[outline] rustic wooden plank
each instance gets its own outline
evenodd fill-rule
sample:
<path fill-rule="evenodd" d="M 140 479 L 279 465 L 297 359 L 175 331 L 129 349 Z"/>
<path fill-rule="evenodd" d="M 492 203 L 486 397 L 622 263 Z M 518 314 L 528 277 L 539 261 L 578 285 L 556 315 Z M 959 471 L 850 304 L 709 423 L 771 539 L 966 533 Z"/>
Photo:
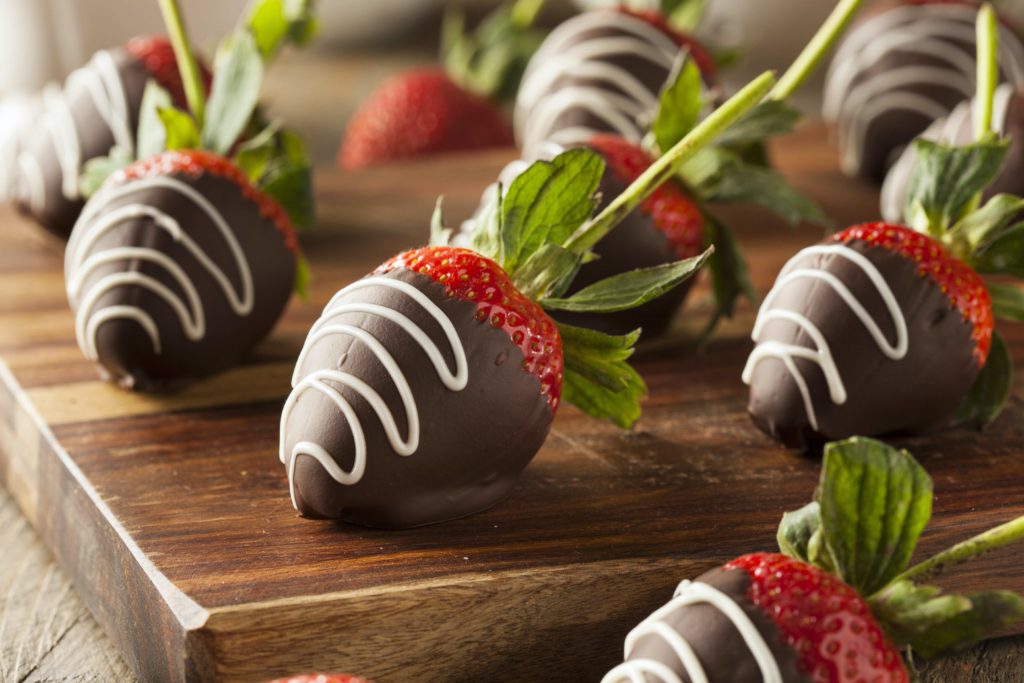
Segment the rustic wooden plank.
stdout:
<path fill-rule="evenodd" d="M 247 680 L 307 668 L 348 668 L 387 681 L 521 679 L 557 674 L 568 680 L 594 679 L 617 659 L 625 631 L 669 594 L 677 581 L 746 551 L 770 548 L 780 513 L 805 502 L 818 479 L 818 461 L 783 450 L 754 429 L 744 413 L 745 389 L 739 381 L 753 310 L 745 305 L 701 356 L 695 353 L 696 336 L 708 307 L 706 283 L 698 286 L 671 336 L 645 346 L 637 361 L 651 388 L 644 418 L 630 434 L 591 422 L 569 407 L 561 410 L 550 439 L 506 502 L 480 515 L 427 529 L 387 532 L 299 520 L 289 506 L 283 470 L 277 460 L 277 417 L 291 363 L 312 320 L 331 293 L 401 248 L 422 241 L 435 196 L 446 191 L 452 222 L 469 213 L 483 185 L 510 154 L 499 152 L 383 168 L 359 174 L 323 174 L 317 185 L 325 208 L 320 229 L 303 240 L 317 275 L 310 301 L 293 303 L 279 328 L 247 364 L 176 395 L 153 398 L 121 392 L 97 380 L 94 368 L 74 352 L 72 322 L 63 305 L 59 255 L 15 219 L 0 217 L 0 254 L 0 271 L 33 301 L 7 300 L 0 317 L 0 474 L 89 607 L 125 655 L 126 662 L 143 680 Z M 936 480 L 935 524 L 921 544 L 924 553 L 1024 512 L 1024 382 L 1020 378 L 1008 413 L 983 435 L 961 430 L 900 441 L 919 456 Z M 777 150 L 780 165 L 845 224 L 873 213 L 873 191 L 841 180 L 820 134 L 794 137 Z M 722 210 L 737 225 L 752 258 L 752 278 L 763 288 L 797 247 L 817 239 L 821 231 L 787 229 L 758 212 Z M 1003 585 L 1024 589 L 1016 550 L 992 554 L 985 570 L 970 566 L 945 578 L 967 589 Z M 1015 355 L 1024 359 L 1024 325 L 1006 330 Z"/>

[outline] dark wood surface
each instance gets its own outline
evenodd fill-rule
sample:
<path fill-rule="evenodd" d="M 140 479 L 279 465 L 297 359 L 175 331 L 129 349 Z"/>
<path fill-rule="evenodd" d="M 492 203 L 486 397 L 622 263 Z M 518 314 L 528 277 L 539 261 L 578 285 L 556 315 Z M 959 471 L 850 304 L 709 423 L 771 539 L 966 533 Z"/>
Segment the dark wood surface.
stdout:
<path fill-rule="evenodd" d="M 642 420 L 629 434 L 589 420 L 567 406 L 561 410 L 550 438 L 508 500 L 488 512 L 444 525 L 403 532 L 384 532 L 298 519 L 288 501 L 286 477 L 276 457 L 277 418 L 294 358 L 310 324 L 330 294 L 398 250 L 423 240 L 436 194 L 446 194 L 452 219 L 466 213 L 509 153 L 501 152 L 406 165 L 354 175 L 323 173 L 319 182 L 320 226 L 303 240 L 316 276 L 310 301 L 293 301 L 286 318 L 248 364 L 173 396 L 131 395 L 103 383 L 77 350 L 63 291 L 59 247 L 10 213 L 0 219 L 0 476 L 88 606 L 142 680 L 255 680 L 304 669 L 350 669 L 384 682 L 411 680 L 595 680 L 620 657 L 623 636 L 639 619 L 668 598 L 675 583 L 743 552 L 771 548 L 778 517 L 809 499 L 818 474 L 818 459 L 788 452 L 757 432 L 744 413 L 745 389 L 739 380 L 754 312 L 744 307 L 701 355 L 692 342 L 709 306 L 706 287 L 697 288 L 671 336 L 648 345 L 637 361 L 651 389 Z M 1024 512 L 1024 382 L 1018 380 L 1008 412 L 985 434 L 959 430 L 904 441 L 936 479 L 935 515 L 920 550 L 932 551 Z M 811 130 L 775 150 L 780 166 L 842 224 L 874 217 L 874 193 L 840 178 L 822 133 Z M 757 211 L 728 211 L 743 237 L 761 291 L 795 249 L 820 237 L 820 230 L 789 230 Z M 1001 586 L 1024 590 L 1018 550 L 1006 550 L 944 579 L 962 589 Z M 976 652 L 953 663 L 974 680 L 1020 680 L 985 674 Z M 1024 359 L 1024 325 L 1005 328 L 1018 362 Z"/>

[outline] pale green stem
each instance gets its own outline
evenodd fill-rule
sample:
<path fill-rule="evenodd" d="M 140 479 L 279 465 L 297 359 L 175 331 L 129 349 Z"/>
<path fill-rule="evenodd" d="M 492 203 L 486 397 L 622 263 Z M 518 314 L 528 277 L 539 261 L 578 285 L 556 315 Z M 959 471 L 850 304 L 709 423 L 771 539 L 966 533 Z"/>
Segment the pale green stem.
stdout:
<path fill-rule="evenodd" d="M 800 54 L 779 80 L 769 95 L 769 99 L 786 100 L 797 90 L 814 70 L 847 26 L 858 9 L 863 0 L 840 0 L 829 16 Z"/>
<path fill-rule="evenodd" d="M 582 254 L 592 247 L 661 185 L 674 176 L 679 166 L 692 157 L 761 101 L 776 82 L 773 72 L 765 72 L 751 82 L 696 126 L 683 138 L 652 164 L 620 194 L 607 205 L 598 215 L 578 229 L 563 245 L 566 249 Z"/>
<path fill-rule="evenodd" d="M 996 15 L 991 5 L 987 3 L 979 10 L 976 26 L 978 51 L 977 58 L 977 90 L 976 99 L 977 115 L 975 123 L 975 139 L 979 140 L 991 131 L 994 95 L 997 86 L 998 76 L 997 54 L 998 50 L 998 31 Z"/>
<path fill-rule="evenodd" d="M 955 545 L 948 549 L 908 569 L 893 580 L 914 580 L 923 581 L 950 567 L 966 562 L 986 552 L 1003 547 L 1024 538 L 1024 515 Z"/>
<path fill-rule="evenodd" d="M 205 110 L 205 95 L 203 83 L 197 62 L 191 50 L 191 46 L 177 0 L 158 0 L 173 49 L 185 92 L 187 103 L 199 129 L 202 129 Z"/>

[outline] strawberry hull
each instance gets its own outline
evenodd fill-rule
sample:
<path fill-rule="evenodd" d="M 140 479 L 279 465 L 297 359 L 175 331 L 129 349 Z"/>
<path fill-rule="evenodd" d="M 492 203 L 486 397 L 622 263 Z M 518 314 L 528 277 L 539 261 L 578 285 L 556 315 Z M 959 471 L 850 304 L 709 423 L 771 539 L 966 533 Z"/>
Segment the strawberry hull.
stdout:
<path fill-rule="evenodd" d="M 276 323 L 290 297 L 295 276 L 295 254 L 289 250 L 285 236 L 260 205 L 234 181 L 209 172 L 177 173 L 108 182 L 86 205 L 67 246 L 65 268 L 69 301 L 75 314 L 77 340 L 86 356 L 102 365 L 111 378 L 126 388 L 155 391 L 171 389 L 238 364 Z"/>
<path fill-rule="evenodd" d="M 943 290 L 929 277 L 922 275 L 915 260 L 857 239 L 841 244 L 829 240 L 797 254 L 781 273 L 772 291 L 765 297 L 753 335 L 757 343 L 742 377 L 750 386 L 749 412 L 757 427 L 789 446 L 799 447 L 856 435 L 880 435 L 895 432 L 919 432 L 946 424 L 981 370 L 972 327 Z"/>
<path fill-rule="evenodd" d="M 305 517 L 337 519 L 372 527 L 405 528 L 440 522 L 482 511 L 503 499 L 545 440 L 554 417 L 537 377 L 524 369 L 524 354 L 508 335 L 479 312 L 477 303 L 448 295 L 449 290 L 430 277 L 401 267 L 370 275 L 337 293 L 311 331 L 296 367 L 291 394 L 281 416 L 281 458 L 288 472 L 294 506 Z"/>

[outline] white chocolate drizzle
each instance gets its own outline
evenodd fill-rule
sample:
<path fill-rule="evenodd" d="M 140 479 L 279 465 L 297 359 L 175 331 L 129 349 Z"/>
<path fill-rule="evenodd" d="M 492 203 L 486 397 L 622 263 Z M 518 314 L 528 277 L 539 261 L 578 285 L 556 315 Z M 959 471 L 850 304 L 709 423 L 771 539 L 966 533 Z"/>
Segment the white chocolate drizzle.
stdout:
<path fill-rule="evenodd" d="M 98 360 L 96 337 L 99 329 L 108 321 L 118 319 L 134 320 L 140 324 L 152 341 L 155 353 L 161 352 L 159 329 L 149 312 L 136 306 L 116 305 L 96 308 L 103 294 L 122 287 L 139 287 L 150 291 L 164 301 L 177 315 L 186 338 L 197 342 L 205 336 L 206 320 L 202 299 L 195 285 L 182 266 L 165 253 L 151 247 L 135 246 L 120 246 L 94 251 L 95 246 L 103 236 L 124 223 L 142 218 L 149 219 L 153 226 L 168 233 L 174 241 L 180 244 L 220 286 L 233 312 L 239 316 L 248 316 L 254 308 L 254 284 L 249 264 L 233 231 L 215 205 L 187 183 L 172 177 L 157 176 L 135 180 L 102 191 L 89 202 L 76 224 L 68 244 L 65 257 L 65 274 L 68 297 L 76 314 L 76 337 L 83 352 L 90 360 Z M 240 290 L 174 217 L 155 207 L 139 203 L 131 203 L 116 207 L 103 215 L 98 215 L 110 202 L 153 188 L 158 188 L 180 193 L 203 211 L 220 234 L 232 255 L 241 285 Z M 154 264 L 167 273 L 184 295 L 184 299 L 175 291 L 154 277 L 135 271 L 112 272 L 86 284 L 96 270 L 116 262 L 146 262 Z M 209 230 L 210 226 L 202 225 L 190 230 Z"/>
<path fill-rule="evenodd" d="M 517 97 L 515 128 L 525 156 L 529 157 L 544 142 L 554 142 L 567 147 L 582 144 L 599 130 L 581 126 L 558 129 L 555 124 L 565 111 L 581 109 L 600 120 L 607 126 L 604 130 L 638 142 L 644 134 L 639 119 L 657 107 L 658 90 L 653 91 L 628 69 L 615 64 L 610 60 L 623 55 L 641 59 L 664 69 L 667 78 L 680 52 L 678 45 L 669 37 L 653 26 L 637 18 L 611 11 L 590 11 L 564 22 L 550 34 L 531 61 Z M 579 35 L 591 31 L 607 31 L 610 35 L 590 38 L 573 43 Z M 568 77 L 585 83 L 556 88 L 557 80 Z"/>
<path fill-rule="evenodd" d="M 351 284 L 335 294 L 311 329 L 298 358 L 292 380 L 293 389 L 282 411 L 280 426 L 280 459 L 287 467 L 292 504 L 297 508 L 294 477 L 295 464 L 300 454 L 315 458 L 337 483 L 351 486 L 361 480 L 366 466 L 367 444 L 363 427 L 353 407 L 334 385 L 349 387 L 360 395 L 375 412 L 394 452 L 400 456 L 411 456 L 419 448 L 420 422 L 417 402 L 405 374 L 382 342 L 362 328 L 336 320 L 342 315 L 355 313 L 380 317 L 397 325 L 416 342 L 428 357 L 443 385 L 451 391 L 462 391 L 468 385 L 468 365 L 466 353 L 456 328 L 447 314 L 424 293 L 410 283 L 383 276 L 370 276 Z M 348 336 L 363 344 L 370 350 L 387 372 L 400 396 L 408 427 L 408 434 L 403 439 L 391 409 L 376 390 L 359 377 L 339 369 L 323 368 L 302 376 L 303 365 L 312 348 L 321 340 L 332 336 Z M 286 429 L 289 418 L 300 396 L 309 390 L 319 393 L 334 403 L 344 416 L 354 440 L 354 460 L 349 472 L 342 469 L 334 458 L 322 445 L 307 441 L 298 441 L 289 453 L 286 449 Z M 384 288 L 397 291 L 417 304 L 439 324 L 449 344 L 455 363 L 455 372 L 451 371 L 439 347 L 421 327 L 404 314 L 392 308 L 373 303 L 344 301 L 347 294 L 366 288 Z"/>
<path fill-rule="evenodd" d="M 920 117 L 922 130 L 933 121 L 947 114 L 950 105 L 927 92 L 929 88 L 960 92 L 964 100 L 972 95 L 975 87 L 975 27 L 976 9 L 968 6 L 931 4 L 918 6 L 910 5 L 888 10 L 866 21 L 848 35 L 838 50 L 828 73 L 824 95 L 823 115 L 839 125 L 842 168 L 846 173 L 856 174 L 862 165 L 868 130 L 877 118 L 896 110 Z M 999 62 L 1006 79 L 1013 84 L 1024 84 L 1024 47 L 1012 31 L 1001 25 Z M 880 71 L 866 78 L 861 76 L 893 53 L 902 53 L 928 62 L 923 64 L 910 64 Z"/>
<path fill-rule="evenodd" d="M 687 640 L 664 620 L 678 609 L 697 604 L 708 604 L 714 607 L 732 622 L 754 658 L 760 670 L 764 683 L 783 683 L 779 664 L 760 631 L 743 609 L 731 597 L 708 584 L 684 580 L 677 586 L 673 599 L 650 615 L 626 636 L 624 651 L 624 662 L 607 673 L 600 683 L 649 683 L 651 675 L 661 683 L 683 683 L 682 679 L 667 663 L 645 658 L 628 659 L 639 640 L 648 636 L 661 638 L 678 659 L 691 683 L 708 683 L 708 677 L 698 657 Z"/>
<path fill-rule="evenodd" d="M 748 359 L 742 375 L 743 383 L 750 384 L 757 365 L 765 359 L 774 358 L 782 362 L 793 378 L 801 394 L 809 424 L 813 429 L 818 430 L 817 417 L 807 383 L 793 359 L 800 358 L 811 361 L 819 366 L 827 383 L 830 398 L 835 405 L 843 405 L 847 399 L 847 392 L 827 339 L 817 326 L 805 316 L 797 312 L 773 308 L 773 303 L 781 291 L 790 284 L 799 280 L 812 279 L 823 282 L 837 294 L 862 323 L 883 354 L 891 360 L 901 360 L 908 352 L 908 331 L 906 321 L 897 299 L 883 276 L 869 259 L 857 251 L 843 244 L 811 246 L 801 251 L 786 264 L 773 287 L 762 303 L 752 333 L 752 339 L 758 343 Z M 797 267 L 798 262 L 809 256 L 832 256 L 848 260 L 858 267 L 871 281 L 882 300 L 891 318 L 897 341 L 891 344 L 871 314 L 844 283 L 835 275 L 820 268 Z M 813 348 L 775 341 L 759 342 L 765 327 L 770 321 L 785 321 L 794 324 L 809 337 L 814 344 Z"/>

